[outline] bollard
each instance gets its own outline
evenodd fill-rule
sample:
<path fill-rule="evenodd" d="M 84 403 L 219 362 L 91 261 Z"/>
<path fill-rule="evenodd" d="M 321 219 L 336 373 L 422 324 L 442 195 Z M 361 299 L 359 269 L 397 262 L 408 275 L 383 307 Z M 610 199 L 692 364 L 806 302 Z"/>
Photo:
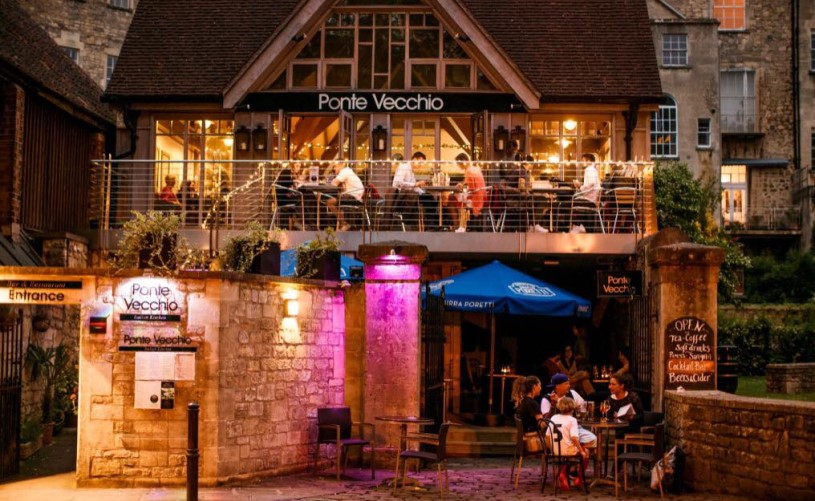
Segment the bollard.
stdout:
<path fill-rule="evenodd" d="M 188 440 L 186 456 L 187 460 L 187 501 L 198 501 L 198 465 L 199 461 L 198 438 L 198 426 L 199 404 L 195 402 L 188 403 Z"/>

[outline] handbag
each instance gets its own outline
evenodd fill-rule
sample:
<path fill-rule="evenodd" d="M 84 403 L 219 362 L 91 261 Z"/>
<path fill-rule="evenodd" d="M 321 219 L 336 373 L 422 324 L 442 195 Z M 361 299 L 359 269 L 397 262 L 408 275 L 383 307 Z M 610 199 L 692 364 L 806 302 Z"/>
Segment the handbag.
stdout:
<path fill-rule="evenodd" d="M 531 453 L 536 452 L 540 452 L 543 450 L 543 446 L 539 432 L 533 431 L 524 433 L 524 446 L 526 451 Z"/>

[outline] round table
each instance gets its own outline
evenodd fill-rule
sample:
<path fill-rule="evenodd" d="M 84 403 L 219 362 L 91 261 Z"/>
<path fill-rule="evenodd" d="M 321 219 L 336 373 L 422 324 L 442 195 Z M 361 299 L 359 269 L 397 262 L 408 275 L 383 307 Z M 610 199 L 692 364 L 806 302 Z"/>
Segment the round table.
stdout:
<path fill-rule="evenodd" d="M 401 453 L 406 448 L 407 442 L 407 429 L 409 424 L 420 425 L 429 425 L 434 423 L 433 419 L 414 416 L 385 415 L 383 416 L 376 416 L 374 420 L 400 425 L 400 443 L 397 455 Z M 381 485 L 393 485 L 389 482 L 398 482 L 398 470 L 394 478 L 385 480 Z"/>
<path fill-rule="evenodd" d="M 603 465 L 601 477 L 597 475 L 596 462 L 595 465 L 595 478 L 590 486 L 591 489 L 596 485 L 615 485 L 614 480 L 606 479 L 608 460 L 608 453 L 610 437 L 614 430 L 624 428 L 629 426 L 628 421 L 612 420 L 605 421 L 599 420 L 586 420 L 584 421 L 578 421 L 580 425 L 586 428 L 590 428 L 599 438 L 602 436 L 604 441 L 603 446 L 604 453 L 603 456 Z"/>

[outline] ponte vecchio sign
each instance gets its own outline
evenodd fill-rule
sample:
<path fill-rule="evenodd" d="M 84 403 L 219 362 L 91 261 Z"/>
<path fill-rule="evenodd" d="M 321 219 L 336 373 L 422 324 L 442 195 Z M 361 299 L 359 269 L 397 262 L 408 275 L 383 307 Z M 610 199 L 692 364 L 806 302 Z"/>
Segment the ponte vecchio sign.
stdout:
<path fill-rule="evenodd" d="M 251 111 L 271 111 L 314 112 L 335 113 L 341 111 L 353 113 L 417 113 L 478 112 L 486 110 L 493 112 L 523 112 L 524 108 L 513 94 L 488 93 L 484 94 L 423 92 L 356 92 L 293 92 L 281 93 L 267 92 L 250 94 L 243 102 L 241 106 L 248 106 Z"/>

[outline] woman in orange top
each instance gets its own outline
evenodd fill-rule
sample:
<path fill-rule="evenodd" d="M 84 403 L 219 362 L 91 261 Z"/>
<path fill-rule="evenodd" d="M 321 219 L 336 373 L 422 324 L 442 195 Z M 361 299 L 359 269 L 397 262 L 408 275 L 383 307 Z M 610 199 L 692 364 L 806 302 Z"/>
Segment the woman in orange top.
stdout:
<path fill-rule="evenodd" d="M 471 163 L 464 168 L 464 185 L 467 190 L 467 195 L 463 202 L 471 211 L 471 217 L 475 218 L 479 217 L 486 201 L 486 192 L 484 189 L 486 185 L 482 172 L 479 166 L 474 163 Z M 469 157 L 464 153 L 460 153 L 455 160 L 461 164 L 469 161 Z M 461 232 L 466 231 L 465 221 L 461 220 L 457 231 Z"/>

